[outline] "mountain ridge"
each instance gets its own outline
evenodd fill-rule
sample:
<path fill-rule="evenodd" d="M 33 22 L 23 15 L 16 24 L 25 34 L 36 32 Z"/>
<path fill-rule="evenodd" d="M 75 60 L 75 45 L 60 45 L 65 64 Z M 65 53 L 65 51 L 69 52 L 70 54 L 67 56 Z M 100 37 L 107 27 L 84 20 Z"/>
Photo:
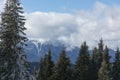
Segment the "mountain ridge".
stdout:
<path fill-rule="evenodd" d="M 24 47 L 25 49 L 25 53 L 26 51 L 27 57 L 29 62 L 39 62 L 42 57 L 44 57 L 45 53 L 46 55 L 49 49 L 51 50 L 51 54 L 54 62 L 55 61 L 56 62 L 59 56 L 59 54 L 60 54 L 62 49 L 65 49 L 66 50 L 66 54 L 70 59 L 72 63 L 74 63 L 79 53 L 80 48 L 75 46 L 67 45 L 61 41 L 50 42 L 52 41 L 41 42 L 37 40 L 31 40 L 26 43 L 27 45 L 28 46 Z M 109 49 L 110 56 L 112 56 L 111 61 L 113 61 L 113 58 L 115 51 L 111 49 Z M 93 50 L 89 50 L 90 55 L 92 51 Z"/>

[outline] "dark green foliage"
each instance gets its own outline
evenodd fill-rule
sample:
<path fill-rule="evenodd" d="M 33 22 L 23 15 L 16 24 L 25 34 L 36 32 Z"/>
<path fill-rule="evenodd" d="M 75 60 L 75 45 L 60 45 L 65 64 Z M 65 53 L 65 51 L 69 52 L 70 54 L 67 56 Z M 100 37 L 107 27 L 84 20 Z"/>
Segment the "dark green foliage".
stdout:
<path fill-rule="evenodd" d="M 90 57 L 88 51 L 88 45 L 87 47 L 86 42 L 84 42 L 81 46 L 79 55 L 76 62 L 75 67 L 75 76 L 76 80 L 89 80 L 90 74 L 89 75 L 90 63 Z"/>
<path fill-rule="evenodd" d="M 38 75 L 38 72 L 36 68 L 37 67 L 34 67 L 33 74 L 33 75 L 36 79 Z"/>
<path fill-rule="evenodd" d="M 103 50 L 104 52 L 103 46 L 104 48 L 103 40 L 101 39 L 99 44 L 98 45 L 97 58 L 96 59 L 98 70 L 100 69 L 103 58 Z"/>
<path fill-rule="evenodd" d="M 97 58 L 97 51 L 98 51 L 96 47 L 95 47 L 92 52 L 92 59 L 91 57 L 92 62 L 96 62 Z"/>
<path fill-rule="evenodd" d="M 50 49 L 48 52 L 49 53 L 45 55 L 44 59 L 41 59 L 40 64 L 39 70 L 37 78 L 37 80 L 49 80 L 52 74 L 53 74 L 53 70 L 54 64 L 52 60 L 51 53 Z"/>
<path fill-rule="evenodd" d="M 102 60 L 103 62 L 103 58 L 104 48 L 103 50 L 104 46 L 102 38 L 98 44 L 98 49 L 95 47 L 92 54 L 92 60 L 91 58 L 92 62 L 91 61 L 92 68 L 95 68 L 93 69 L 89 69 L 93 72 L 95 73 L 93 73 L 94 77 L 93 75 L 94 80 L 96 80 L 98 77 L 98 72 L 101 66 Z M 91 77 L 92 77 L 92 76 L 91 75 Z"/>
<path fill-rule="evenodd" d="M 51 51 L 49 49 L 45 62 L 46 66 L 45 67 L 45 71 L 46 79 L 44 80 L 49 80 L 49 79 L 53 73 L 53 70 L 54 64 L 52 60 L 51 53 Z"/>
<path fill-rule="evenodd" d="M 70 60 L 66 56 L 65 50 L 62 50 L 62 51 L 58 60 L 53 69 L 53 62 L 51 60 L 51 52 L 49 51 L 47 55 L 45 55 L 44 59 L 41 60 L 40 66 L 39 70 L 40 69 L 39 73 L 37 73 L 37 80 L 120 80 L 120 53 L 118 48 L 115 55 L 115 61 L 110 63 L 109 61 L 110 57 L 109 54 L 109 50 L 106 45 L 104 51 L 103 48 L 103 42 L 101 38 L 98 49 L 95 47 L 93 50 L 91 57 L 90 56 L 88 51 L 88 47 L 85 41 L 81 46 L 79 54 L 75 64 L 70 64 Z M 102 61 L 102 66 L 101 63 L 101 62 L 98 61 Z M 35 74 L 36 76 L 36 73 Z"/>
<path fill-rule="evenodd" d="M 90 64 L 91 64 L 90 67 L 90 72 L 89 70 L 90 74 L 90 80 L 97 80 L 98 78 L 98 73 L 96 59 L 97 61 L 97 48 L 95 47 L 92 52 L 92 56 Z"/>
<path fill-rule="evenodd" d="M 114 80 L 120 80 L 120 52 L 118 47 L 117 50 L 115 54 L 115 60 L 112 65 L 111 72 L 111 79 Z"/>
<path fill-rule="evenodd" d="M 44 73 L 44 69 L 43 60 L 42 58 L 40 61 L 39 71 L 37 75 L 36 76 L 36 80 L 44 80 L 44 75 L 45 77 Z M 35 72 L 36 72 L 36 71 L 35 70 Z"/>
<path fill-rule="evenodd" d="M 109 61 L 110 57 L 108 52 L 108 48 L 106 47 L 104 51 L 103 58 L 102 66 L 101 67 L 99 71 L 98 76 L 99 77 L 98 80 L 110 80 L 110 68 L 109 63 L 110 65 Z"/>
<path fill-rule="evenodd" d="M 4 12 L 1 13 L 1 17 L 0 32 L 0 47 L 1 51 L 0 56 L 0 80 L 32 80 L 32 79 L 29 73 L 28 69 L 28 65 L 26 60 L 26 56 L 24 52 L 23 46 L 25 45 L 24 42 L 27 41 L 27 38 L 23 36 L 25 35 L 24 30 L 26 30 L 26 28 L 24 26 L 25 22 L 23 21 L 25 21 L 24 16 L 20 15 L 23 13 L 22 8 L 20 5 L 20 4 L 19 0 L 6 0 L 5 9 L 4 7 Z"/>
<path fill-rule="evenodd" d="M 72 71 L 70 67 L 70 62 L 69 58 L 66 57 L 66 54 L 64 49 L 61 53 L 57 63 L 56 63 L 53 75 L 52 75 L 50 80 L 72 80 Z"/>
<path fill-rule="evenodd" d="M 109 63 L 109 58 L 110 60 L 109 51 L 106 45 L 103 56 L 103 61 L 105 61 L 108 65 Z"/>
<path fill-rule="evenodd" d="M 99 44 L 98 42 L 98 47 L 101 53 L 103 52 L 103 50 L 104 46 L 103 41 L 101 37 Z"/>

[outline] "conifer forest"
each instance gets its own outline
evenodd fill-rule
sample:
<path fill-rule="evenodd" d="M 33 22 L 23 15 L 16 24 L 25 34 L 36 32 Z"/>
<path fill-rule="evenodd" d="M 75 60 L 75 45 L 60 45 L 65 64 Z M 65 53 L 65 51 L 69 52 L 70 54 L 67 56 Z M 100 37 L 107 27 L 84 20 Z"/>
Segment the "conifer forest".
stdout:
<path fill-rule="evenodd" d="M 28 29 L 25 26 L 26 22 L 26 18 L 24 15 L 24 8 L 20 5 L 22 5 L 21 0 L 6 0 L 5 2 L 4 9 L 0 14 L 1 19 L 0 24 L 0 80 L 120 80 L 120 53 L 119 46 L 113 46 L 116 47 L 116 48 L 112 54 L 112 57 L 110 54 L 110 47 L 104 43 L 104 38 L 99 37 L 100 41 L 99 39 L 98 44 L 93 46 L 97 46 L 91 49 L 90 48 L 86 41 L 81 42 L 78 49 L 79 51 L 75 53 L 78 54 L 75 58 L 75 62 L 72 62 L 72 61 L 68 55 L 67 51 L 65 47 L 62 47 L 62 48 L 59 53 L 56 52 L 55 54 L 59 54 L 59 55 L 54 57 L 57 59 L 53 59 L 53 51 L 49 46 L 49 49 L 44 51 L 48 52 L 46 53 L 40 57 L 38 63 L 37 61 L 38 66 L 35 66 L 31 62 L 27 60 L 28 56 L 26 55 L 25 46 L 30 46 L 26 44 L 29 40 L 29 37 L 27 36 L 25 31 Z M 55 31 L 51 31 L 52 34 L 57 34 L 53 32 Z M 30 66 L 34 66 L 33 70 Z M 58 49 L 54 49 L 55 52 Z M 31 60 L 33 56 L 34 58 L 34 55 L 30 58 Z M 47 23 L 42 23 L 45 24 Z M 81 40 L 81 35 L 80 38 Z M 115 43 L 110 43 L 113 44 Z"/>

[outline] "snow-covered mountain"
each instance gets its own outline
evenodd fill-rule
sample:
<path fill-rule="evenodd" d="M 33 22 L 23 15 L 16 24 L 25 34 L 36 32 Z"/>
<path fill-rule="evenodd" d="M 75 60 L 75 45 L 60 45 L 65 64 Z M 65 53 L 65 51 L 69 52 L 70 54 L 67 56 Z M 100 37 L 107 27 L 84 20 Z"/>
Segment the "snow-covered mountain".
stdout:
<path fill-rule="evenodd" d="M 56 61 L 57 60 L 62 49 L 66 49 L 66 53 L 69 58 L 70 56 L 71 61 L 74 62 L 75 61 L 77 56 L 79 52 L 79 48 L 77 47 L 73 47 L 69 45 L 65 45 L 63 42 L 57 41 L 53 42 L 51 41 L 47 41 L 43 43 L 39 42 L 41 41 L 33 40 L 31 40 L 27 42 L 27 47 L 26 45 L 25 50 L 27 55 L 28 61 L 33 62 L 39 62 L 41 57 L 45 57 L 43 56 L 48 52 L 49 48 L 51 51 L 53 60 Z"/>
<path fill-rule="evenodd" d="M 44 57 L 44 56 L 48 51 L 50 48 L 52 55 L 52 57 L 54 61 L 58 61 L 57 60 L 62 49 L 66 49 L 66 53 L 67 55 L 70 59 L 72 63 L 74 63 L 78 55 L 80 49 L 78 48 L 80 47 L 73 47 L 70 45 L 64 45 L 66 44 L 60 41 L 53 41 L 55 42 L 50 41 L 42 42 L 35 40 L 31 40 L 27 42 L 27 47 L 26 45 L 25 49 L 27 56 L 28 61 L 33 62 L 39 62 L 42 57 Z M 114 56 L 114 51 L 111 49 L 109 49 L 109 52 L 111 56 Z M 113 58 L 110 59 L 113 60 Z M 91 54 L 91 49 L 90 52 Z"/>

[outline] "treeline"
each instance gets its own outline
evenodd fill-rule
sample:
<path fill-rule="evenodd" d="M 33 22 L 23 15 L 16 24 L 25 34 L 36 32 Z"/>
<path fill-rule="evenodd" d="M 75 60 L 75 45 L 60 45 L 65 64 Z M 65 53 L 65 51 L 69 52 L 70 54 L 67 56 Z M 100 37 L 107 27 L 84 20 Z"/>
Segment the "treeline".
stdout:
<path fill-rule="evenodd" d="M 119 48 L 117 48 L 115 54 L 113 63 L 109 61 L 111 57 L 109 54 L 109 50 L 107 46 L 104 46 L 103 41 L 101 38 L 97 48 L 96 46 L 92 51 L 92 56 L 88 51 L 88 46 L 85 41 L 82 45 L 81 45 L 78 57 L 77 58 L 75 63 L 73 64 L 71 64 L 70 60 L 66 55 L 66 53 L 64 49 L 62 50 L 58 60 L 57 63 L 54 63 L 52 60 L 51 52 L 49 49 L 48 54 L 44 55 L 46 56 L 40 60 L 39 68 L 38 70 L 34 70 L 34 75 L 36 78 L 36 80 L 120 80 L 120 53 Z"/>

